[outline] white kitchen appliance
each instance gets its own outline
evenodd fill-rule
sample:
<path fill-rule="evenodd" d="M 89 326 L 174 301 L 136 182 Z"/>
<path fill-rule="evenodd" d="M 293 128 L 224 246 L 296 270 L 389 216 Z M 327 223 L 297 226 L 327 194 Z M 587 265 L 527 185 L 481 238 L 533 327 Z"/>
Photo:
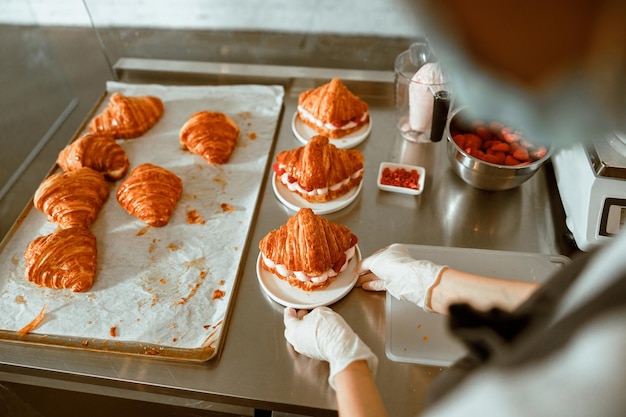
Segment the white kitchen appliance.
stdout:
<path fill-rule="evenodd" d="M 567 227 L 571 232 L 578 247 L 585 252 L 600 243 L 611 239 L 626 227 L 626 134 L 616 132 L 585 146 L 579 145 L 555 152 L 552 158 L 558 188 L 565 212 Z"/>

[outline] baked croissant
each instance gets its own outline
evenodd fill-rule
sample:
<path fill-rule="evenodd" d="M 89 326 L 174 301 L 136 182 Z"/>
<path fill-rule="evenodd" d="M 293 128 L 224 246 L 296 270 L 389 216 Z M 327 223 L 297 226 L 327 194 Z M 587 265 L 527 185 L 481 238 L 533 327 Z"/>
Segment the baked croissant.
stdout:
<path fill-rule="evenodd" d="M 355 255 L 357 238 L 347 227 L 336 224 L 316 214 L 310 208 L 302 208 L 283 225 L 264 236 L 258 244 L 262 255 L 262 267 L 292 285 L 307 291 L 319 290 L 327 287 L 339 273 L 346 269 L 350 261 Z"/>
<path fill-rule="evenodd" d="M 97 252 L 96 237 L 89 229 L 81 227 L 73 227 L 65 229 L 59 229 L 51 234 L 34 239 L 27 247 L 24 253 L 26 263 L 25 270 L 25 275 L 28 280 L 39 286 L 60 289 L 67 289 L 77 292 L 84 292 L 91 288 L 95 280 L 97 260 Z"/>
<path fill-rule="evenodd" d="M 341 138 L 359 129 L 369 121 L 368 104 L 348 90 L 339 78 L 333 78 L 330 82 L 314 89 L 309 89 L 299 94 L 297 113 L 299 119 L 318 133 L 333 139 Z"/>
<path fill-rule="evenodd" d="M 228 162 L 235 147 L 240 130 L 236 123 L 228 116 L 219 112 L 205 111 L 201 111 L 192 115 L 181 128 L 180 133 L 180 140 L 181 144 L 192 152 L 200 156 L 207 162 L 211 164 L 223 164 Z"/>
<path fill-rule="evenodd" d="M 291 191 L 296 193 L 306 200 L 313 203 L 326 202 L 337 198 L 347 193 L 362 181 L 364 170 L 364 157 L 360 151 L 352 149 L 340 149 L 329 143 L 329 139 L 324 136 L 315 136 L 304 146 L 289 150 L 279 152 L 276 156 L 276 162 L 273 167 L 279 181 Z"/>
<path fill-rule="evenodd" d="M 144 96 L 136 97 L 126 96 L 121 93 L 117 92 L 112 94 L 104 110 L 91 121 L 89 125 L 89 131 L 93 132 L 108 133 L 112 135 L 116 138 L 138 138 L 155 125 L 164 113 L 164 106 L 162 101 L 158 97 L 150 96 Z"/>
<path fill-rule="evenodd" d="M 159 227 L 166 225 L 169 221 L 176 204 L 181 196 L 183 188 L 182 180 L 172 172 L 156 165 L 145 163 L 134 168 L 129 175 L 119 186 L 116 193 L 117 200 L 122 208 L 130 214 L 135 216 L 149 225 Z"/>
<path fill-rule="evenodd" d="M 33 202 L 36 208 L 48 216 L 48 219 L 63 228 L 76 227 L 89 227 L 96 218 L 101 207 L 109 196 L 109 185 L 106 181 L 103 174 L 87 167 L 83 167 L 72 171 L 60 172 L 52 175 L 43 181 L 35 192 Z"/>
<path fill-rule="evenodd" d="M 57 160 L 58 165 L 65 171 L 71 171 L 83 167 L 88 167 L 103 173 L 107 177 L 112 180 L 117 180 L 123 177 L 127 172 L 129 165 L 129 161 L 123 148 L 115 141 L 114 137 L 104 133 L 86 133 L 75 141 L 65 147 L 59 154 Z"/>

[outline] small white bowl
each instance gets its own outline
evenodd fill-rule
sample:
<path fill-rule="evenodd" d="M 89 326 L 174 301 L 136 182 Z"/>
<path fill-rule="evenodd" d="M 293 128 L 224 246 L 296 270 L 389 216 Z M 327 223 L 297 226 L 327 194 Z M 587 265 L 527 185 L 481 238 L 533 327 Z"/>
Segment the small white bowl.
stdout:
<path fill-rule="evenodd" d="M 383 162 L 380 165 L 377 180 L 377 185 L 379 189 L 386 191 L 394 192 L 412 195 L 418 195 L 422 193 L 425 181 L 425 169 L 421 166 Z M 393 171 L 399 169 L 403 169 L 409 171 L 416 170 L 418 174 L 418 189 L 398 186 L 386 185 L 381 183 L 384 168 L 388 168 Z"/>

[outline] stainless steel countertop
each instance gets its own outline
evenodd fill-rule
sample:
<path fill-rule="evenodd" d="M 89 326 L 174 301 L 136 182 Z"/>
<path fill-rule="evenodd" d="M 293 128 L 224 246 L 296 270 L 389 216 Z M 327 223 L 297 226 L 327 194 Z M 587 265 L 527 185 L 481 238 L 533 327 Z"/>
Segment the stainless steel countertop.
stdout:
<path fill-rule="evenodd" d="M 117 67 L 120 80 L 125 82 L 198 83 L 281 83 L 286 89 L 284 109 L 279 125 L 274 152 L 300 146 L 291 130 L 291 120 L 300 92 L 336 76 L 343 78 L 349 87 L 369 103 L 373 122 L 370 136 L 357 147 L 365 156 L 364 188 L 356 201 L 341 211 L 327 215 L 330 220 L 348 226 L 359 238 L 359 247 L 364 256 L 393 242 L 450 247 L 465 247 L 549 254 L 570 255 L 571 249 L 567 242 L 564 218 L 550 164 L 543 168 L 530 180 L 517 189 L 499 192 L 480 191 L 467 185 L 452 172 L 446 159 L 445 142 L 418 145 L 406 142 L 396 134 L 393 101 L 393 73 L 327 69 L 151 61 L 147 60 L 122 60 Z M 328 365 L 296 354 L 287 344 L 283 336 L 282 307 L 269 299 L 261 290 L 256 278 L 257 243 L 267 232 L 281 225 L 293 214 L 274 197 L 268 168 L 253 231 L 247 249 L 223 346 L 217 358 L 202 363 L 169 361 L 161 359 L 0 342 L 0 380 L 200 408 L 205 403 L 227 404 L 243 415 L 251 415 L 253 408 L 311 415 L 336 415 L 334 392 L 327 385 Z M 331 307 L 345 318 L 380 360 L 376 381 L 390 415 L 417 415 L 422 408 L 428 386 L 442 368 L 392 362 L 385 357 L 385 295 L 356 289 Z M 379 191 L 376 186 L 378 167 L 382 160 L 418 164 L 426 168 L 425 188 L 419 197 Z"/>

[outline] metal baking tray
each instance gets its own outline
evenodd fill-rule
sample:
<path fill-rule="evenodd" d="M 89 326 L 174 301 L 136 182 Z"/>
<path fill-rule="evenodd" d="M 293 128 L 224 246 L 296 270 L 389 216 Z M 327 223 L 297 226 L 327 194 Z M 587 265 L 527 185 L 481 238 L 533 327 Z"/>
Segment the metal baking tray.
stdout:
<path fill-rule="evenodd" d="M 68 348 L 140 355 L 180 360 L 205 361 L 216 356 L 224 336 L 259 204 L 283 109 L 284 88 L 276 85 L 176 86 L 119 83 L 111 82 L 73 140 L 81 136 L 90 120 L 103 109 L 114 90 L 133 95 L 154 95 L 162 98 L 165 105 L 164 117 L 141 138 L 121 140 L 131 163 L 130 169 L 144 162 L 153 162 L 177 173 L 183 181 L 183 194 L 168 225 L 160 228 L 151 228 L 123 211 L 115 200 L 115 192 L 121 180 L 112 185 L 109 197 L 91 228 L 98 240 L 98 270 L 94 286 L 84 293 L 36 287 L 24 278 L 23 251 L 28 243 L 38 236 L 53 232 L 57 227 L 29 203 L 0 245 L 0 308 L 9 310 L 0 319 L 0 340 Z M 230 115 L 241 128 L 238 144 L 229 163 L 219 166 L 211 165 L 180 147 L 178 129 L 193 112 L 206 109 L 222 111 Z M 36 316 L 43 306 L 47 306 L 44 321 L 30 333 L 21 336 L 17 331 Z M 54 165 L 49 175 L 61 169 Z"/>

